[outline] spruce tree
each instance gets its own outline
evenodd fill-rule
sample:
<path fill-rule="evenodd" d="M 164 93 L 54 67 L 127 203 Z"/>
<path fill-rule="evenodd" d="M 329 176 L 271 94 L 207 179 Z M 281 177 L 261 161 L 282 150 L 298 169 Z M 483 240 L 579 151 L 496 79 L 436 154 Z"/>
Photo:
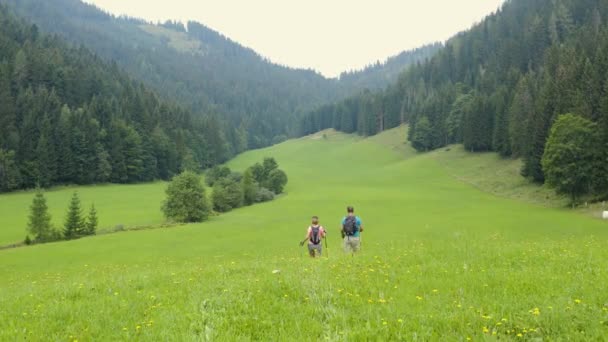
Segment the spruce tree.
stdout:
<path fill-rule="evenodd" d="M 43 193 L 41 189 L 37 188 L 36 194 L 30 207 L 30 214 L 27 228 L 28 234 L 32 236 L 36 242 L 43 242 L 51 240 L 53 236 L 53 230 L 51 224 L 51 217 L 48 211 L 48 207 Z"/>
<path fill-rule="evenodd" d="M 64 226 L 64 236 L 67 240 L 77 238 L 84 235 L 85 223 L 82 218 L 81 204 L 77 192 L 74 192 L 69 205 L 67 215 Z"/>
<path fill-rule="evenodd" d="M 97 212 L 95 208 L 94 203 L 90 208 L 85 227 L 84 235 L 95 235 L 96 233 L 97 228 L 98 224 Z"/>

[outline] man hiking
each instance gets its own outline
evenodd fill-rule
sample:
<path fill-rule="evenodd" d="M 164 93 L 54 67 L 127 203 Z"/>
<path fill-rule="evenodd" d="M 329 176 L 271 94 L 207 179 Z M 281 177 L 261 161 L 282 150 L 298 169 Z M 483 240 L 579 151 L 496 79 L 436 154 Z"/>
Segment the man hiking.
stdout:
<path fill-rule="evenodd" d="M 342 221 L 342 228 L 341 232 L 344 242 L 344 248 L 345 252 L 355 252 L 359 251 L 361 245 L 360 234 L 363 230 L 363 227 L 361 219 L 355 215 L 353 206 L 347 206 L 347 216 L 344 217 Z"/>
<path fill-rule="evenodd" d="M 300 243 L 301 247 L 308 240 L 308 247 L 309 255 L 314 258 L 314 257 L 322 255 L 322 248 L 321 239 L 325 238 L 326 232 L 324 228 L 319 224 L 319 220 L 317 216 L 312 216 L 312 225 L 307 228 L 306 238 Z"/>

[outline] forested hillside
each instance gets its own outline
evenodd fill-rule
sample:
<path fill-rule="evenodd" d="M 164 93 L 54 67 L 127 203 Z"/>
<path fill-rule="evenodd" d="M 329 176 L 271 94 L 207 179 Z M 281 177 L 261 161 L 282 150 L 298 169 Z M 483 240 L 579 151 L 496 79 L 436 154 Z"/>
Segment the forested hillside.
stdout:
<path fill-rule="evenodd" d="M 79 0 L 0 0 L 8 5 L 13 11 L 36 24 L 44 31 L 58 34 L 76 45 L 82 44 L 107 61 L 114 61 L 136 79 L 141 80 L 165 98 L 178 102 L 197 114 L 206 115 L 214 112 L 224 128 L 230 151 L 237 153 L 246 149 L 262 147 L 297 135 L 299 119 L 308 111 L 322 104 L 334 102 L 364 88 L 382 88 L 392 81 L 397 73 L 411 64 L 425 59 L 437 50 L 434 45 L 411 53 L 405 52 L 383 64 L 358 72 L 343 75 L 344 80 L 328 79 L 313 71 L 289 68 L 272 63 L 255 52 L 196 22 L 189 22 L 186 26 L 171 21 L 158 26 L 138 19 L 126 18 L 117 18 Z"/>
<path fill-rule="evenodd" d="M 5 6 L 0 5 L 0 191 L 8 191 L 40 185 L 44 187 L 55 184 L 85 184 L 111 182 L 126 183 L 168 178 L 183 169 L 195 169 L 226 161 L 229 152 L 218 121 L 211 116 L 204 118 L 192 115 L 188 110 L 161 100 L 152 92 L 120 71 L 116 65 L 104 63 L 85 48 L 72 48 L 58 37 L 41 34 L 38 27 L 13 17 Z"/>
<path fill-rule="evenodd" d="M 301 121 L 301 133 L 305 134 L 329 127 L 348 132 L 370 135 L 405 122 L 410 124 L 409 139 L 419 151 L 430 150 L 454 143 L 463 143 L 469 151 L 495 151 L 504 156 L 520 157 L 524 159 L 523 175 L 539 182 L 546 180 L 541 161 L 552 124 L 560 114 L 572 113 L 591 121 L 590 127 L 601 136 L 601 141 L 592 148 L 601 156 L 592 167 L 595 173 L 593 182 L 586 185 L 585 192 L 603 194 L 608 176 L 605 168 L 608 145 L 608 18 L 608 3 L 600 0 L 512 0 L 506 2 L 501 9 L 468 31 L 456 35 L 429 61 L 413 67 L 401 74 L 398 81 L 381 92 L 366 92 L 338 103 L 321 107 L 310 113 Z"/>
<path fill-rule="evenodd" d="M 383 63 L 377 62 L 368 66 L 361 70 L 349 71 L 341 73 L 339 77 L 339 84 L 342 93 L 349 94 L 365 89 L 372 90 L 382 90 L 388 85 L 397 81 L 398 76 L 403 72 L 406 67 L 425 61 L 433 56 L 443 47 L 443 43 L 434 43 L 412 50 L 403 52 L 395 56 L 390 57 Z"/>

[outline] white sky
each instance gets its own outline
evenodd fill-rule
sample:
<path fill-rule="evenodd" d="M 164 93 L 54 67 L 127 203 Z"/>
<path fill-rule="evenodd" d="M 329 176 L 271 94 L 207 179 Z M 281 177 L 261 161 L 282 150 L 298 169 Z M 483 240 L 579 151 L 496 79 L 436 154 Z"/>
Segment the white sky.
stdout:
<path fill-rule="evenodd" d="M 389 56 L 435 41 L 444 41 L 456 33 L 466 29 L 497 9 L 505 0 L 291 0 L 88 0 L 84 0 L 117 15 L 124 14 L 153 21 L 164 21 L 168 19 L 184 21 L 191 20 L 197 21 L 256 51 L 274 62 L 289 66 L 314 69 L 329 77 L 337 76 L 340 72 L 361 68 L 378 60 L 383 61 Z"/>

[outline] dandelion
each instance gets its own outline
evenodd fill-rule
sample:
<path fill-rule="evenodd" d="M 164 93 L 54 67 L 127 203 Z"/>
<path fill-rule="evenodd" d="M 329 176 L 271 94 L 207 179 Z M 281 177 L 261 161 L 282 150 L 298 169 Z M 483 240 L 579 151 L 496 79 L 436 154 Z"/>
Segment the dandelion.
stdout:
<path fill-rule="evenodd" d="M 127 327 L 123 327 L 122 329 L 123 331 L 127 331 L 129 329 Z"/>
<path fill-rule="evenodd" d="M 387 302 L 385 299 L 382 298 L 377 301 L 382 304 L 383 304 Z"/>
<path fill-rule="evenodd" d="M 579 304 L 583 301 L 580 299 L 576 299 L 573 301 L 577 304 Z"/>
<path fill-rule="evenodd" d="M 399 323 L 403 323 L 403 319 L 398 319 L 397 322 Z"/>
<path fill-rule="evenodd" d="M 489 330 L 488 328 L 484 326 L 482 330 L 483 333 L 486 334 L 490 331 Z"/>
<path fill-rule="evenodd" d="M 540 315 L 540 311 L 538 307 L 535 308 L 530 310 L 529 309 L 529 313 L 534 314 L 532 315 L 538 316 Z"/>
<path fill-rule="evenodd" d="M 520 338 L 523 337 L 522 333 L 518 333 L 516 336 Z"/>
<path fill-rule="evenodd" d="M 388 322 L 387 321 L 383 321 L 382 324 L 384 325 L 388 325 Z"/>
<path fill-rule="evenodd" d="M 420 301 L 421 300 L 423 300 L 423 297 L 421 296 L 416 296 L 416 299 Z"/>

